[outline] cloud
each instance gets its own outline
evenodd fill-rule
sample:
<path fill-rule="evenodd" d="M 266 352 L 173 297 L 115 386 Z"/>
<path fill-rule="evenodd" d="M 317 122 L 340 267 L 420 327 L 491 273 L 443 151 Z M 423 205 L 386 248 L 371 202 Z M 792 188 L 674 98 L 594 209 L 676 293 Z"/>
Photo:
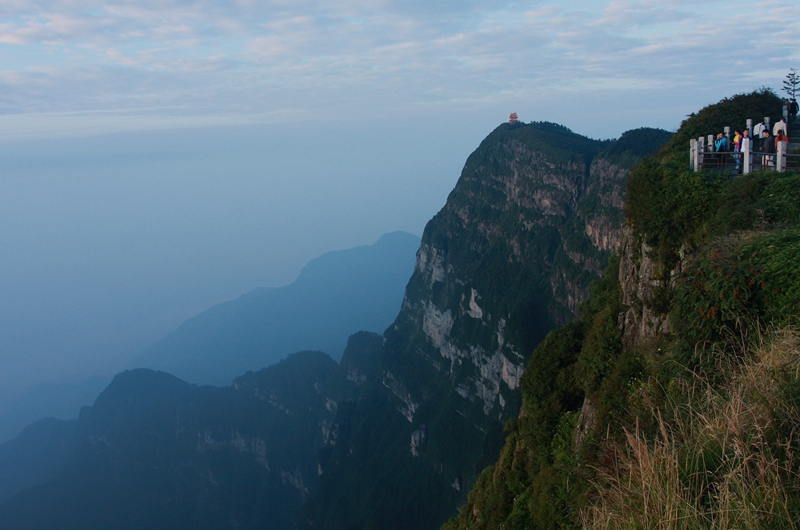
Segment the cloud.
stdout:
<path fill-rule="evenodd" d="M 128 111 L 135 108 L 189 110 L 201 115 L 270 114 L 300 108 L 331 117 L 379 105 L 401 112 L 406 106 L 483 104 L 526 97 L 544 101 L 557 92 L 577 97 L 599 91 L 649 91 L 659 95 L 669 91 L 718 90 L 720 96 L 751 88 L 758 72 L 788 70 L 800 53 L 800 5 L 779 1 L 754 4 L 743 0 L 698 2 L 672 0 L 585 2 L 575 6 L 528 0 L 507 4 L 485 1 L 404 2 L 392 0 L 311 2 L 303 0 L 232 1 L 192 0 L 143 1 L 45 0 L 35 5 L 11 0 L 0 5 L 0 45 L 17 60 L 0 60 L 1 108 L 4 113 Z M 755 86 L 777 82 L 767 78 Z"/>

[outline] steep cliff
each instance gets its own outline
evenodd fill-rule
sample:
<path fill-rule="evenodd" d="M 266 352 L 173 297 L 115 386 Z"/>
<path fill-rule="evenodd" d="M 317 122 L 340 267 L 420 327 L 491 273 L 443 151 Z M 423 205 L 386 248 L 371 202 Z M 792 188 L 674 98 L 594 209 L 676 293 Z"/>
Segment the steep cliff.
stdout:
<path fill-rule="evenodd" d="M 619 151 L 630 156 L 602 157 L 615 143 L 590 140 L 552 123 L 502 125 L 487 137 L 469 159 L 445 206 L 427 225 L 400 314 L 386 333 L 378 380 L 355 404 L 339 411 L 333 426 L 339 434 L 323 469 L 320 492 L 305 510 L 312 528 L 434 528 L 453 512 L 475 481 L 479 471 L 496 457 L 503 441 L 502 424 L 518 413 L 520 381 L 530 352 L 555 325 L 574 319 L 576 307 L 588 296 L 590 283 L 599 277 L 621 236 L 625 184 L 632 160 L 639 159 L 630 149 Z M 663 143 L 670 135 L 662 131 L 640 130 L 625 139 L 655 136 Z"/>

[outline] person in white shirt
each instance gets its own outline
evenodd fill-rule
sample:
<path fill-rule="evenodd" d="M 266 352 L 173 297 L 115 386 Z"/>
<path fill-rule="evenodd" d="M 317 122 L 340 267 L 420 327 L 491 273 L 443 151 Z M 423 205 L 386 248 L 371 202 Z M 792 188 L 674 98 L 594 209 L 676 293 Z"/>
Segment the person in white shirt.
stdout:
<path fill-rule="evenodd" d="M 773 129 L 773 136 L 777 136 L 778 131 L 781 130 L 786 134 L 787 134 L 787 129 L 786 124 L 783 118 L 782 117 L 779 121 L 774 124 Z"/>
<path fill-rule="evenodd" d="M 740 147 L 739 151 L 743 152 L 747 150 L 752 156 L 753 146 L 753 141 L 749 134 L 749 129 L 744 129 L 741 136 L 740 141 Z M 739 172 L 741 162 L 740 158 L 737 158 L 736 163 L 736 171 Z M 743 157 L 743 153 L 742 155 L 738 156 Z M 747 147 L 744 145 L 747 144 Z"/>

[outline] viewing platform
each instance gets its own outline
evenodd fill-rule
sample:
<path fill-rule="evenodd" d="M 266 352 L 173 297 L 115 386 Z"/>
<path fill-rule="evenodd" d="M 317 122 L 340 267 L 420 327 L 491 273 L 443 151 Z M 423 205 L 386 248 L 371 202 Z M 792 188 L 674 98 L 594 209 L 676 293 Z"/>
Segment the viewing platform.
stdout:
<path fill-rule="evenodd" d="M 797 137 L 798 121 L 794 120 L 791 126 L 787 125 L 786 131 L 790 142 L 775 142 L 772 136 L 775 151 L 771 153 L 762 152 L 763 139 L 754 137 L 752 119 L 747 119 L 745 130 L 747 130 L 751 141 L 741 143 L 741 151 L 729 150 L 715 152 L 714 143 L 715 134 L 690 140 L 690 169 L 697 172 L 702 171 L 715 171 L 722 172 L 727 171 L 737 174 L 748 174 L 753 171 L 763 170 L 788 171 L 800 171 L 800 154 L 792 154 L 788 152 L 800 145 L 791 139 Z M 731 127 L 724 127 L 723 135 L 726 139 L 726 144 L 732 147 Z M 764 117 L 763 125 L 771 132 L 769 117 Z"/>

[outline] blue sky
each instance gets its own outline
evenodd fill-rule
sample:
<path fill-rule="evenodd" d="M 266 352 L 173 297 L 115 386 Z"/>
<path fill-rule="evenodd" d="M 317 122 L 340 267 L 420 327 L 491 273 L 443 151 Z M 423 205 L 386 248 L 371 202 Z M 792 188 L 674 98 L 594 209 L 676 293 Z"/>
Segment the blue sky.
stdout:
<path fill-rule="evenodd" d="M 307 261 L 326 251 L 373 243 L 385 232 L 401 229 L 420 235 L 427 220 L 443 205 L 470 151 L 513 110 L 525 121 L 550 120 L 595 138 L 612 138 L 641 125 L 675 130 L 686 115 L 726 96 L 767 86 L 778 88 L 790 67 L 800 67 L 800 4 L 785 1 L 507 2 L 472 1 L 146 0 L 0 0 L 0 413 L 5 398 L 29 384 L 53 379 L 72 379 L 122 369 L 130 355 L 206 307 L 259 286 L 288 284 Z"/>

